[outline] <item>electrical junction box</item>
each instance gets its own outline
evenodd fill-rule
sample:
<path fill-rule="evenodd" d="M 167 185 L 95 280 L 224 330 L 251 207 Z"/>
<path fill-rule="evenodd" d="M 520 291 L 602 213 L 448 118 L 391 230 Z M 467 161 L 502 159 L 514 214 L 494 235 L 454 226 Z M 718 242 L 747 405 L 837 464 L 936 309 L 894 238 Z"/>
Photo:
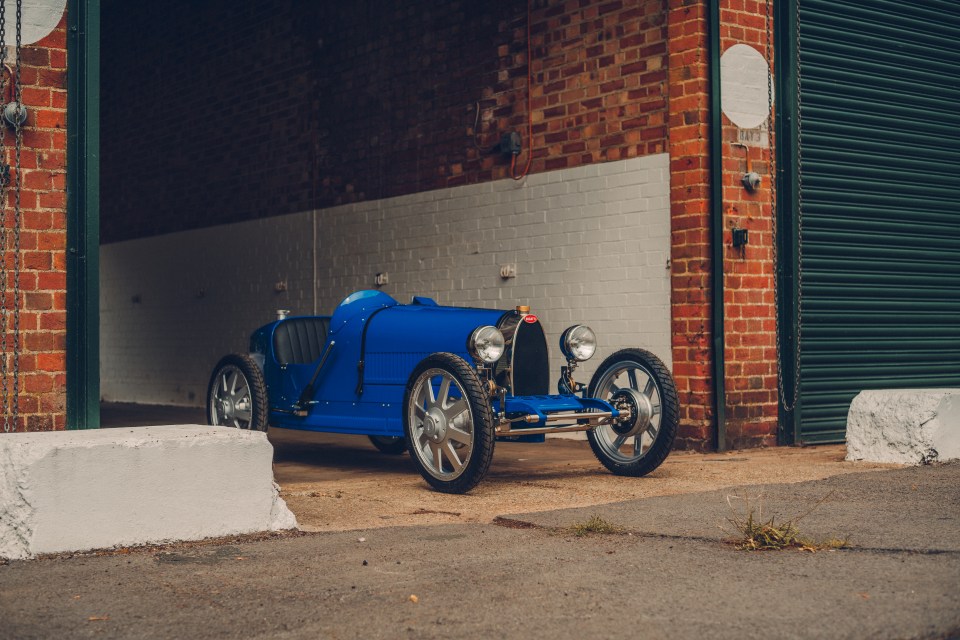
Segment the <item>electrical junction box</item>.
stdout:
<path fill-rule="evenodd" d="M 504 133 L 501 138 L 500 145 L 500 152 L 505 155 L 518 155 L 521 153 L 522 145 L 522 141 L 519 133 L 515 132 Z"/>
<path fill-rule="evenodd" d="M 748 230 L 743 228 L 734 228 L 732 231 L 732 243 L 733 247 L 738 248 L 742 247 L 748 244 Z"/>

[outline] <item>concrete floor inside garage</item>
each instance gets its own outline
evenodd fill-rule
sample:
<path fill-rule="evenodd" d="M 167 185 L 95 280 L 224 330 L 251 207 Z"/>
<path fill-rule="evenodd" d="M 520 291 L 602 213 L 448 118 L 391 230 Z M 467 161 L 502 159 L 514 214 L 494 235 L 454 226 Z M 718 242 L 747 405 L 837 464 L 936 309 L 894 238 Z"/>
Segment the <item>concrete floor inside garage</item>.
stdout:
<path fill-rule="evenodd" d="M 817 480 L 844 474 L 897 466 L 845 461 L 845 446 L 783 447 L 704 454 L 676 451 L 651 475 L 638 479 L 613 476 L 600 466 L 586 442 L 553 438 L 542 444 L 498 442 L 489 474 L 481 484 L 464 497 L 431 492 L 406 455 L 392 456 L 377 452 L 365 437 L 271 429 L 267 435 L 274 447 L 274 474 L 282 495 L 304 531 L 334 531 L 429 524 L 486 523 L 507 514 L 593 506 L 651 497 L 688 494 L 746 485 L 775 485 Z M 171 424 L 205 424 L 203 409 L 116 403 L 105 403 L 102 408 L 102 425 L 113 428 Z"/>

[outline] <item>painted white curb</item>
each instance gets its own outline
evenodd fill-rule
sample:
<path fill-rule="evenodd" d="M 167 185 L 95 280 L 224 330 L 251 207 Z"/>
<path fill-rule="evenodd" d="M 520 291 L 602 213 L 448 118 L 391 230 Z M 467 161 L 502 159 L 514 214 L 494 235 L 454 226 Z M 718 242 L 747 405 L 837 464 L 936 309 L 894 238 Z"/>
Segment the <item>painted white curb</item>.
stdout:
<path fill-rule="evenodd" d="M 43 554 L 145 544 L 297 528 L 296 519 L 279 495 L 279 487 L 273 482 L 272 447 L 264 433 L 208 426 L 180 425 L 79 431 L 0 434 L 0 558 L 21 559 Z"/>
<path fill-rule="evenodd" d="M 917 465 L 937 461 L 960 460 L 960 389 L 896 389 L 863 391 L 852 401 L 847 420 L 847 460 L 859 460 Z"/>

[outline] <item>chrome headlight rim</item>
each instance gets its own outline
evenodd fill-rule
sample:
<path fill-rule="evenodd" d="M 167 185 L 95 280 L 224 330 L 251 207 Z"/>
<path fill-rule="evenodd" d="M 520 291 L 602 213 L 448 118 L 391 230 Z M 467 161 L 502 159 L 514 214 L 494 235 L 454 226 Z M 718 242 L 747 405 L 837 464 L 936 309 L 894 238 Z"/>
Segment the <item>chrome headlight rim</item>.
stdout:
<path fill-rule="evenodd" d="M 498 362 L 505 352 L 505 338 L 499 329 L 491 325 L 483 325 L 473 330 L 467 342 L 468 351 L 475 360 L 490 365 Z"/>
<path fill-rule="evenodd" d="M 561 336 L 560 343 L 561 350 L 566 359 L 581 362 L 588 360 L 596 354 L 597 341 L 595 332 L 587 325 L 578 324 L 570 327 L 565 330 Z"/>

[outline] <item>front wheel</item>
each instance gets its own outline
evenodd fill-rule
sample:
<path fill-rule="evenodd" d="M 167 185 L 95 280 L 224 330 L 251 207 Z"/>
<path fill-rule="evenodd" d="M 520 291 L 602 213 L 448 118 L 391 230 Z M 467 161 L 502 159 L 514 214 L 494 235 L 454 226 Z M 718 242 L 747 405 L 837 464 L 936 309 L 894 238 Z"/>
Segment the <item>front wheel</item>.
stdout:
<path fill-rule="evenodd" d="M 207 418 L 210 425 L 231 427 L 250 430 L 266 431 L 268 427 L 266 387 L 261 370 L 253 359 L 247 355 L 231 354 L 221 359 L 215 368 L 208 385 L 207 404 Z"/>
<path fill-rule="evenodd" d="M 485 475 L 491 462 L 494 446 L 494 420 L 490 404 L 475 370 L 463 359 L 451 353 L 436 353 L 424 359 L 411 374 L 405 391 L 403 419 L 408 448 L 413 461 L 423 477 L 436 490 L 448 493 L 465 493 L 474 487 Z"/>
<path fill-rule="evenodd" d="M 605 400 L 617 406 L 630 408 L 631 420 L 597 427 L 587 433 L 590 445 L 597 458 L 608 470 L 618 475 L 639 477 L 652 472 L 664 461 L 671 449 L 676 436 L 679 420 L 679 402 L 674 382 L 669 371 L 662 361 L 650 352 L 640 349 L 624 349 L 613 354 L 603 361 L 591 380 L 588 391 L 589 396 Z"/>

